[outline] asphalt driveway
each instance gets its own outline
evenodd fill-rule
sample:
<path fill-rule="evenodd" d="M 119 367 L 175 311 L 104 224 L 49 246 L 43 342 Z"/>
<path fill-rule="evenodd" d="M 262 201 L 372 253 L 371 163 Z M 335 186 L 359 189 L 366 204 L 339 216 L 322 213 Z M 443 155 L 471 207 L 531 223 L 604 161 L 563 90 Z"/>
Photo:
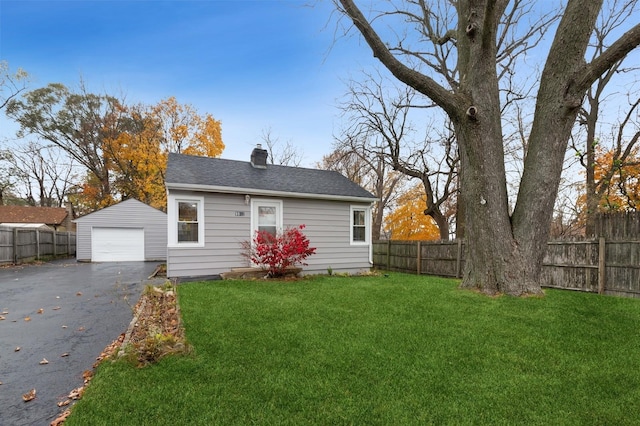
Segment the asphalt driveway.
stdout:
<path fill-rule="evenodd" d="M 133 309 L 149 277 L 158 266 L 157 262 L 78 263 L 73 259 L 42 264 L 0 268 L 0 317 L 0 353 L 0 426 L 47 425 L 64 410 L 56 405 L 65 400 L 70 391 L 83 385 L 83 372 L 91 369 L 103 349 L 125 332 L 133 316 Z M 36 399 L 25 403 L 21 396 L 32 389 L 36 389 Z M 49 363 L 42 363 L 45 358 Z"/>

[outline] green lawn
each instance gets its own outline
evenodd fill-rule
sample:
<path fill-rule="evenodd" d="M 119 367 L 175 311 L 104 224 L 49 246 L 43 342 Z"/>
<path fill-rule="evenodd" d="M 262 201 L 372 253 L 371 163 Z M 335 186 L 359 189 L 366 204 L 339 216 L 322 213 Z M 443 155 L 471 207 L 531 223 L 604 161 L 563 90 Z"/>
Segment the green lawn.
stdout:
<path fill-rule="evenodd" d="M 549 289 L 545 298 L 488 297 L 457 289 L 457 280 L 396 274 L 385 277 L 321 277 L 295 282 L 223 281 L 182 284 L 179 288 L 180 303 L 188 339 L 195 349 L 191 355 L 165 358 L 160 363 L 140 369 L 122 362 L 102 364 L 82 400 L 75 407 L 66 425 L 315 425 L 528 424 L 564 424 L 605 425 L 640 424 L 640 301 Z"/>

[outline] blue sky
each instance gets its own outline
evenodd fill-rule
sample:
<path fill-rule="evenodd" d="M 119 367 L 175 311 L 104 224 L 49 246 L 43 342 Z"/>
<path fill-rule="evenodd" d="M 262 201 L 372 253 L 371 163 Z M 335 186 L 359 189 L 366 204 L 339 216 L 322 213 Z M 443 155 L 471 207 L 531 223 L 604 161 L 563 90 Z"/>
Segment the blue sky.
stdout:
<path fill-rule="evenodd" d="M 266 129 L 283 143 L 289 142 L 304 154 L 302 166 L 312 166 L 332 150 L 333 135 L 338 134 L 341 126 L 337 105 L 346 90 L 344 81 L 376 66 L 381 68 L 355 30 L 347 37 L 335 37 L 336 17 L 331 0 L 26 0 L 0 0 L 0 60 L 7 60 L 11 69 L 24 68 L 31 76 L 30 90 L 55 82 L 76 88 L 82 78 L 91 92 L 125 96 L 129 103 L 153 104 L 174 95 L 179 103 L 192 105 L 202 114 L 208 113 L 222 122 L 223 139 L 226 145 L 223 158 L 246 160 Z M 0 113 L 0 144 L 15 133 L 16 127 Z M 549 7 L 549 3 L 539 2 L 537 7 Z"/>
<path fill-rule="evenodd" d="M 334 39 L 335 20 L 331 16 L 334 7 L 330 1 L 298 0 L 204 0 L 196 1 L 118 0 L 96 1 L 66 0 L 0 0 L 0 59 L 8 61 L 11 71 L 21 67 L 31 75 L 30 90 L 55 82 L 76 88 L 82 78 L 91 92 L 125 96 L 128 102 L 152 104 L 174 95 L 180 104 L 191 104 L 202 114 L 208 113 L 222 122 L 223 137 L 226 147 L 222 157 L 247 161 L 251 150 L 267 129 L 282 142 L 289 142 L 304 154 L 303 166 L 312 166 L 331 151 L 333 136 L 339 129 L 339 112 L 335 105 L 346 89 L 343 81 L 374 63 L 370 50 L 355 37 Z M 0 140 L 11 136 L 15 129 L 3 116 L 0 120 Z"/>

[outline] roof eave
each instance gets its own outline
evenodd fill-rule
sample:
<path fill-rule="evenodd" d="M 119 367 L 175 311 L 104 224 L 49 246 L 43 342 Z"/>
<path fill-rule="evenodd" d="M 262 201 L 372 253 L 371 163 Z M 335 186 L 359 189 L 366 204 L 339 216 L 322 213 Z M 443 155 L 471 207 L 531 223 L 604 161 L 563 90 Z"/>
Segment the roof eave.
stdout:
<path fill-rule="evenodd" d="M 252 188 L 246 188 L 193 184 L 173 183 L 165 182 L 167 190 L 186 190 L 217 193 L 237 194 L 279 197 L 284 197 L 327 200 L 357 202 L 372 203 L 379 200 L 374 197 L 366 197 L 324 194 L 305 193 L 258 189 Z"/>

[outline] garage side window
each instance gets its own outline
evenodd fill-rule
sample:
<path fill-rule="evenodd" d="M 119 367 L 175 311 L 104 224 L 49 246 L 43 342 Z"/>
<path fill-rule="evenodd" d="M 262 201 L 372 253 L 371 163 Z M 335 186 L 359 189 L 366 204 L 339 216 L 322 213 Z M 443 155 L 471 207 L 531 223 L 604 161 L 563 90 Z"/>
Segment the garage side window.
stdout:
<path fill-rule="evenodd" d="M 204 247 L 204 197 L 180 197 L 170 196 L 168 202 L 169 238 L 169 245 L 179 247 Z"/>

